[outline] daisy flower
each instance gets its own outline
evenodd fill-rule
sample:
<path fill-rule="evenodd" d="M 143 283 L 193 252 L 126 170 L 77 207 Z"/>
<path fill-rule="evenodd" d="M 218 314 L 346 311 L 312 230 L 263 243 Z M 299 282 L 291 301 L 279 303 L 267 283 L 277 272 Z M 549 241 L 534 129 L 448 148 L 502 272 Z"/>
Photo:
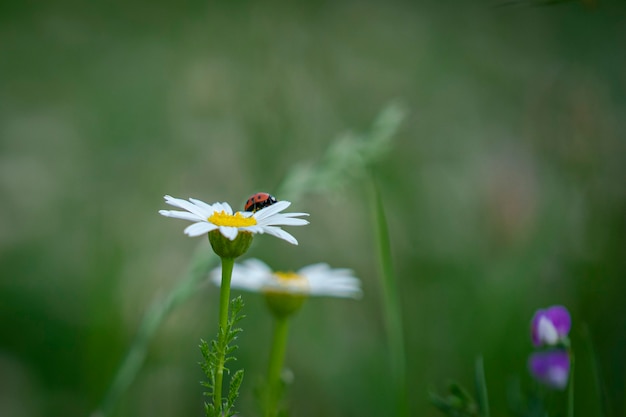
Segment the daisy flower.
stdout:
<path fill-rule="evenodd" d="M 283 367 L 288 338 L 288 329 L 291 316 L 298 311 L 308 296 L 325 296 L 349 298 L 359 298 L 362 294 L 360 282 L 349 269 L 333 269 L 329 265 L 322 263 L 307 266 L 300 269 L 296 272 L 285 272 L 273 271 L 268 265 L 257 259 L 250 259 L 240 263 L 235 263 L 232 269 L 231 287 L 263 294 L 268 307 L 274 318 L 274 326 L 270 352 L 267 383 L 262 394 L 266 417 L 279 415 L 281 395 L 284 390 Z M 223 269 L 217 268 L 210 273 L 212 281 L 223 288 L 221 277 Z"/>
<path fill-rule="evenodd" d="M 284 272 L 274 271 L 263 262 L 257 259 L 250 259 L 240 263 L 236 263 L 233 269 L 231 287 L 249 291 L 267 294 L 275 294 L 279 293 L 300 296 L 324 296 L 348 298 L 359 298 L 362 294 L 360 280 L 354 276 L 350 269 L 333 269 L 328 264 L 322 263 L 315 264 L 304 267 L 295 272 Z M 218 267 L 211 272 L 211 279 L 219 286 L 222 269 Z"/>
<path fill-rule="evenodd" d="M 159 210 L 160 215 L 195 222 L 186 228 L 183 232 L 191 237 L 199 236 L 217 230 L 227 239 L 233 242 L 240 232 L 248 232 L 252 234 L 261 234 L 266 233 L 282 239 L 297 246 L 297 240 L 290 234 L 278 226 L 299 226 L 308 224 L 310 222 L 296 217 L 308 216 L 308 213 L 280 213 L 292 204 L 287 201 L 279 201 L 255 212 L 240 211 L 234 212 L 229 204 L 224 202 L 220 203 L 209 204 L 191 197 L 188 201 L 165 195 L 165 202 L 170 205 L 186 211 L 170 210 Z"/>

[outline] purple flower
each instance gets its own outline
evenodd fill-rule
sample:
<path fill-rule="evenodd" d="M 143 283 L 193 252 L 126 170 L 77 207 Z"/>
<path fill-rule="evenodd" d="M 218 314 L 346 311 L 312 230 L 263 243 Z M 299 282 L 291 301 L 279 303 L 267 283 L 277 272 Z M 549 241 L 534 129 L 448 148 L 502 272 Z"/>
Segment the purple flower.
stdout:
<path fill-rule="evenodd" d="M 531 321 L 531 336 L 533 345 L 537 347 L 544 345 L 555 345 L 560 341 L 567 337 L 571 327 L 571 318 L 567 309 L 563 306 L 556 305 L 545 309 L 537 310 Z"/>
<path fill-rule="evenodd" d="M 550 351 L 533 353 L 530 357 L 528 363 L 529 370 L 532 376 L 540 382 L 551 388 L 562 390 L 567 386 L 570 368 L 570 359 L 568 353 L 564 350 L 556 350 Z"/>

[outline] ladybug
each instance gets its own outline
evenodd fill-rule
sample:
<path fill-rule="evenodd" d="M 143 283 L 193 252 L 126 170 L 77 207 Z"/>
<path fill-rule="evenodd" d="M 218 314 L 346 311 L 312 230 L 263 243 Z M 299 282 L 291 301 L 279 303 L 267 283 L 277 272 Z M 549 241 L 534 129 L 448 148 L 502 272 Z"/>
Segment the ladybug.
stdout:
<path fill-rule="evenodd" d="M 273 196 L 267 193 L 260 192 L 253 195 L 246 201 L 244 208 L 245 211 L 255 212 L 261 209 L 269 206 L 276 203 L 278 200 Z"/>

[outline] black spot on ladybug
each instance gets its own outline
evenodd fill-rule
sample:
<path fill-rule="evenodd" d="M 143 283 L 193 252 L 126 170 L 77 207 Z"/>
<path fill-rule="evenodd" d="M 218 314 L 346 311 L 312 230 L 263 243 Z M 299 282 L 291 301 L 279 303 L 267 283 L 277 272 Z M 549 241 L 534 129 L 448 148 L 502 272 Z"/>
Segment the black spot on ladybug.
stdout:
<path fill-rule="evenodd" d="M 269 206 L 276 203 L 278 200 L 273 196 L 267 193 L 256 193 L 249 198 L 246 202 L 244 208 L 245 211 L 255 212 L 261 209 Z"/>

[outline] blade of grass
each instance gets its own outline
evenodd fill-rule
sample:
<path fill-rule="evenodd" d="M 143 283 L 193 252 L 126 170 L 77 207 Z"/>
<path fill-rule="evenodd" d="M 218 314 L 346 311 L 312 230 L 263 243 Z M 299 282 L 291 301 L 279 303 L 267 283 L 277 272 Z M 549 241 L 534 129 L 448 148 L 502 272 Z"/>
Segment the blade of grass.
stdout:
<path fill-rule="evenodd" d="M 600 371 L 598 358 L 593 341 L 592 335 L 588 325 L 585 323 L 582 327 L 582 336 L 588 346 L 588 350 L 591 357 L 591 365 L 595 383 L 596 393 L 599 399 L 600 407 L 600 417 L 613 416 L 610 406 L 610 402 L 608 400 L 606 391 Z"/>
<path fill-rule="evenodd" d="M 480 412 L 482 417 L 490 417 L 490 411 L 488 398 L 488 394 L 485 375 L 484 368 L 484 361 L 482 356 L 480 356 L 476 359 L 475 370 L 475 380 L 477 395 L 477 399 L 479 406 Z"/>
<path fill-rule="evenodd" d="M 393 269 L 388 228 L 383 202 L 379 191 L 374 179 L 372 180 L 374 217 L 376 226 L 379 264 L 381 272 L 384 315 L 390 352 L 390 359 L 394 390 L 396 394 L 396 416 L 408 416 L 408 405 L 406 379 L 406 366 L 403 327 L 401 309 L 396 278 Z"/>
<path fill-rule="evenodd" d="M 570 371 L 568 388 L 568 392 L 567 417 L 574 417 L 574 377 L 575 365 L 574 354 L 570 351 Z"/>

